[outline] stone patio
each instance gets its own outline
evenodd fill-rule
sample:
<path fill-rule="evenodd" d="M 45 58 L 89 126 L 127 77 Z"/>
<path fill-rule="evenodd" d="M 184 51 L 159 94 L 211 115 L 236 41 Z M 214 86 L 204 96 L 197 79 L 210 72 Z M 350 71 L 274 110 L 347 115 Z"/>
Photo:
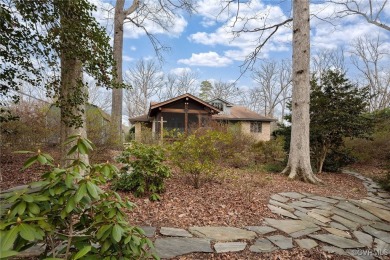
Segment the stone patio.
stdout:
<path fill-rule="evenodd" d="M 382 259 L 385 255 L 390 257 L 390 194 L 386 192 L 370 179 L 350 171 L 343 171 L 362 180 L 364 185 L 369 192 L 367 197 L 361 200 L 350 200 L 338 197 L 323 197 L 308 193 L 286 192 L 272 195 L 268 205 L 270 210 L 281 217 L 281 219 L 266 218 L 257 226 L 249 226 L 240 228 L 234 227 L 190 227 L 187 234 L 184 230 L 176 230 L 180 234 L 186 234 L 185 236 L 181 235 L 167 237 L 168 232 L 176 229 L 163 227 L 159 230 L 161 235 L 155 240 L 156 251 L 162 258 L 169 258 L 193 252 L 213 252 L 217 253 L 242 251 L 246 248 L 252 252 L 259 253 L 271 252 L 277 250 L 287 250 L 294 247 L 299 247 L 305 249 L 319 248 L 324 251 L 329 253 L 347 256 L 357 259 Z M 189 239 L 189 234 L 194 237 Z M 363 255 L 365 251 L 367 255 Z"/>

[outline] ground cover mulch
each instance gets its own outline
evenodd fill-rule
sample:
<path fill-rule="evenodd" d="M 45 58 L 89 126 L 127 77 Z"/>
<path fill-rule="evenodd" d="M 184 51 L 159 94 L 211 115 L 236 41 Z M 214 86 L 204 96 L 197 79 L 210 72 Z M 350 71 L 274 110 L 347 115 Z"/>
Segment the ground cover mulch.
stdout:
<path fill-rule="evenodd" d="M 155 226 L 159 227 L 163 226 L 185 228 L 192 226 L 204 226 L 209 225 L 241 227 L 251 225 L 259 225 L 265 217 L 277 217 L 268 209 L 267 205 L 271 195 L 280 192 L 305 192 L 317 194 L 323 196 L 339 196 L 354 199 L 366 197 L 366 191 L 360 180 L 350 175 L 339 173 L 328 173 L 320 174 L 319 177 L 324 181 L 325 185 L 314 185 L 301 182 L 288 180 L 285 176 L 274 173 L 252 172 L 238 169 L 234 175 L 230 174 L 228 178 L 215 180 L 205 184 L 199 189 L 193 188 L 181 175 L 176 175 L 166 182 L 166 192 L 161 195 L 161 201 L 153 202 L 146 198 L 135 198 L 130 192 L 120 192 L 121 196 L 137 204 L 135 209 L 128 213 L 130 222 L 139 225 Z"/>

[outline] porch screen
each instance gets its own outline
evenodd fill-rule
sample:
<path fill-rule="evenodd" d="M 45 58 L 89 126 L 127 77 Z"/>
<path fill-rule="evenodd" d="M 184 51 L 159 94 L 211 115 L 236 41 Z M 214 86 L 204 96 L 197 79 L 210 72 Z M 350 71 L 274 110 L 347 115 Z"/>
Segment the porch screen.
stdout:
<path fill-rule="evenodd" d="M 162 112 L 163 120 L 167 122 L 164 123 L 164 130 L 171 130 L 176 129 L 180 131 L 180 132 L 184 132 L 184 122 L 185 120 L 184 113 L 174 113 L 164 112 L 163 114 Z"/>

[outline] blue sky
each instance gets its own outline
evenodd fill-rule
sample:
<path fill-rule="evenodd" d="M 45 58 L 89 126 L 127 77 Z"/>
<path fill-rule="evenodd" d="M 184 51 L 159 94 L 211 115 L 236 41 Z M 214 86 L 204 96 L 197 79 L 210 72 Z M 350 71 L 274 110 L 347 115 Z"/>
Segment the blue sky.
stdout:
<path fill-rule="evenodd" d="M 172 49 L 168 52 L 163 52 L 164 61 L 161 68 L 166 72 L 184 69 L 196 72 L 200 81 L 205 80 L 235 81 L 240 75 L 240 67 L 243 63 L 245 56 L 252 51 L 259 36 L 258 34 L 242 34 L 234 40 L 231 30 L 234 19 L 234 6 L 229 13 L 225 12 L 217 16 L 220 11 L 220 1 L 208 0 L 198 0 L 198 12 L 190 16 L 183 13 L 177 16 L 171 30 L 166 32 L 150 24 L 146 27 L 157 36 L 160 41 Z M 311 51 L 313 55 L 319 51 L 343 47 L 347 56 L 352 41 L 358 37 L 366 35 L 374 37 L 378 35 L 384 40 L 390 50 L 390 33 L 382 29 L 368 23 L 362 18 L 358 16 L 348 16 L 342 19 L 334 19 L 329 22 L 313 17 L 311 21 Z M 259 26 L 259 21 L 266 21 L 270 23 L 283 21 L 291 16 L 291 1 L 274 0 L 254 0 L 240 6 L 240 14 L 247 17 L 254 16 L 258 18 L 248 22 L 247 27 L 252 28 Z M 148 39 L 142 31 L 127 26 L 125 30 L 124 51 L 124 70 L 131 68 L 138 59 L 155 57 L 154 51 Z M 281 28 L 264 48 L 260 55 L 263 59 L 291 59 L 291 26 L 286 26 Z M 311 1 L 311 13 L 320 18 L 326 18 L 332 15 L 337 10 L 335 6 L 319 1 Z M 237 83 L 238 87 L 249 88 L 254 85 L 249 72 L 244 75 Z M 112 8 L 115 1 L 91 0 L 95 4 L 106 9 Z M 388 23 L 390 22 L 390 2 L 384 9 L 381 19 Z M 102 18 L 107 17 L 107 12 L 100 10 L 95 15 L 104 23 Z M 243 22 L 236 22 L 234 29 L 240 28 Z M 108 25 L 107 29 L 110 33 L 113 28 Z M 350 65 L 349 57 L 344 60 Z M 127 4 L 132 2 L 127 0 Z M 354 71 L 351 66 L 350 71 Z"/>

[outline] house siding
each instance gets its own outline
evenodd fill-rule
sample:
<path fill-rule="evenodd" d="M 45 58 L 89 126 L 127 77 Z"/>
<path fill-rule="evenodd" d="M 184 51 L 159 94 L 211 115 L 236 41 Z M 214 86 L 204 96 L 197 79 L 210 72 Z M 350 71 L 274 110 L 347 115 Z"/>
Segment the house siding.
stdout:
<path fill-rule="evenodd" d="M 243 121 L 245 122 L 241 122 L 241 130 L 243 134 L 247 134 L 251 136 L 257 141 L 269 141 L 271 136 L 271 131 L 270 122 L 262 122 L 262 131 L 259 133 L 251 133 L 250 130 L 250 122 L 248 121 Z"/>

